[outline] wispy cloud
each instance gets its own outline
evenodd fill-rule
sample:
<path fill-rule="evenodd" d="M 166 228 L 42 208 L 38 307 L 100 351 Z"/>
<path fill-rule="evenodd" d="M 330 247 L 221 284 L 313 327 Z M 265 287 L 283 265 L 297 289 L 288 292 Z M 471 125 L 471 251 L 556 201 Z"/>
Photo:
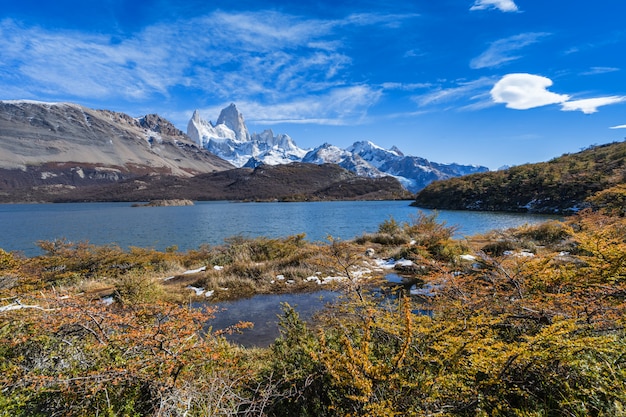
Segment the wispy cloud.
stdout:
<path fill-rule="evenodd" d="M 619 71 L 621 70 L 619 68 L 611 67 L 591 67 L 588 71 L 582 72 L 581 75 L 596 75 L 609 73 Z"/>
<path fill-rule="evenodd" d="M 500 66 L 501 65 L 514 60 L 520 59 L 521 56 L 513 54 L 518 50 L 538 42 L 543 38 L 550 35 L 549 33 L 539 32 L 533 32 L 529 33 L 525 33 L 498 40 L 491 43 L 487 50 L 477 57 L 470 61 L 470 68 L 476 69 Z"/>
<path fill-rule="evenodd" d="M 345 72 L 352 64 L 344 39 L 337 35 L 339 30 L 370 30 L 375 26 L 397 27 L 417 15 L 377 14 L 357 14 L 334 20 L 308 19 L 272 11 L 229 13 L 218 11 L 212 14 L 183 21 L 156 24 L 125 38 L 74 31 L 50 31 L 40 27 L 26 26 L 11 20 L 0 21 L 0 91 L 7 93 L 18 76 L 24 88 L 22 98 L 83 99 L 122 99 L 132 102 L 158 98 L 168 99 L 175 89 L 199 90 L 214 101 L 258 102 L 270 106 L 296 102 L 302 97 L 312 97 L 310 101 L 295 108 L 306 109 L 322 96 L 321 104 L 317 108 L 317 116 L 334 118 L 353 116 L 367 108 L 380 97 L 379 88 L 349 84 Z M 288 115 L 294 119 L 311 117 L 311 111 Z"/>
<path fill-rule="evenodd" d="M 380 85 L 380 87 L 386 90 L 411 91 L 413 91 L 432 87 L 432 83 L 406 83 L 388 82 Z"/>
<path fill-rule="evenodd" d="M 513 0 L 476 0 L 470 10 L 498 9 L 503 12 L 514 12 L 518 11 L 518 7 Z"/>
<path fill-rule="evenodd" d="M 413 97 L 414 101 L 421 107 L 432 105 L 449 103 L 458 101 L 479 100 L 484 101 L 485 96 L 483 92 L 493 85 L 494 80 L 490 77 L 483 77 L 472 81 L 459 81 L 454 86 L 445 88 L 443 87 L 435 88 L 431 91 L 425 94 Z M 480 102 L 476 108 L 484 107 Z"/>
<path fill-rule="evenodd" d="M 381 89 L 374 89 L 366 85 L 337 88 L 320 95 L 314 95 L 300 97 L 276 103 L 263 103 L 248 100 L 238 101 L 237 106 L 243 114 L 248 115 L 246 121 L 257 124 L 265 124 L 288 123 L 305 124 L 310 123 L 332 125 L 357 124 L 366 116 L 368 108 L 379 100 L 382 93 Z M 208 119 L 216 118 L 226 102 L 216 106 L 200 109 L 201 113 Z M 191 113 L 173 114 L 172 118 L 184 121 L 189 119 Z"/>
<path fill-rule="evenodd" d="M 570 96 L 566 94 L 558 94 L 548 90 L 553 84 L 552 80 L 546 77 L 524 73 L 504 75 L 491 89 L 491 94 L 492 100 L 496 103 L 504 103 L 508 109 L 525 110 L 552 104 L 561 104 L 562 111 L 580 111 L 586 114 L 591 114 L 598 111 L 598 107 L 625 102 L 626 102 L 626 96 L 609 96 L 575 100 L 570 100 Z"/>
<path fill-rule="evenodd" d="M 612 129 L 626 129 L 626 124 L 622 125 L 619 125 L 611 127 L 609 128 Z"/>

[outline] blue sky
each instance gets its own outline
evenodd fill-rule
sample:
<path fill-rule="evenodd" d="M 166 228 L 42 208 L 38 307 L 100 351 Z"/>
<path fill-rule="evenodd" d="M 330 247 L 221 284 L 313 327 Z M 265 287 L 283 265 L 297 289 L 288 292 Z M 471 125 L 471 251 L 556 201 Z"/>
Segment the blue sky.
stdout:
<path fill-rule="evenodd" d="M 300 147 L 311 148 L 326 142 L 345 147 L 358 140 L 370 140 L 386 148 L 396 145 L 407 154 L 421 156 L 433 161 L 485 165 L 495 170 L 501 166 L 543 161 L 593 145 L 623 140 L 626 135 L 626 2 L 622 0 L 435 0 L 390 1 L 376 0 L 293 2 L 269 0 L 212 1 L 128 0 L 0 0 L 0 98 L 74 102 L 90 107 L 125 112 L 135 117 L 156 112 L 183 129 L 196 108 L 203 118 L 215 121 L 221 108 L 236 102 L 252 133 L 270 128 L 276 133 L 288 133 Z"/>

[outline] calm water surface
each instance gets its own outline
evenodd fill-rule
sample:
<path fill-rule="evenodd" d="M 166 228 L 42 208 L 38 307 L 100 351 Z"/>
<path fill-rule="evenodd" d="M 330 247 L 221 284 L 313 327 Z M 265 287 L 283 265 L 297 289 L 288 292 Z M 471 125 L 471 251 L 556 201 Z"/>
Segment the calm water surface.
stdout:
<path fill-rule="evenodd" d="M 283 303 L 288 304 L 297 311 L 301 319 L 307 321 L 311 319 L 315 313 L 322 309 L 328 303 L 332 303 L 340 294 L 336 292 L 323 290 L 312 293 L 284 294 L 258 295 L 248 299 L 225 302 L 215 304 L 207 303 L 203 304 L 197 303 L 193 306 L 198 307 L 205 305 L 216 307 L 217 311 L 214 318 L 207 323 L 213 330 L 224 329 L 240 322 L 252 322 L 255 326 L 251 329 L 247 329 L 242 332 L 225 336 L 229 341 L 247 347 L 262 347 L 270 345 L 279 335 L 279 320 L 283 312 Z"/>
<path fill-rule="evenodd" d="M 375 232 L 380 224 L 391 216 L 399 222 L 408 221 L 421 210 L 410 206 L 408 201 L 360 201 L 356 202 L 260 203 L 214 202 L 196 202 L 194 206 L 174 207 L 131 207 L 131 203 L 18 204 L 0 205 L 0 248 L 9 251 L 19 251 L 30 257 L 39 253 L 36 241 L 65 238 L 71 241 L 86 241 L 96 244 L 116 244 L 124 248 L 131 246 L 154 248 L 160 251 L 175 244 L 181 250 L 195 249 L 204 244 L 214 245 L 223 243 L 225 238 L 236 236 L 255 237 L 259 236 L 280 237 L 304 233 L 309 241 L 320 241 L 329 236 L 346 240 L 370 232 Z M 513 227 L 526 223 L 537 223 L 557 216 L 484 212 L 439 211 L 439 220 L 459 227 L 459 236 L 481 233 L 489 230 Z"/>
<path fill-rule="evenodd" d="M 100 203 L 17 205 L 0 205 L 0 248 L 9 251 L 18 251 L 30 256 L 40 254 L 36 241 L 65 238 L 71 241 L 86 241 L 96 244 L 116 244 L 124 248 L 131 246 L 150 247 L 160 250 L 175 244 L 181 250 L 195 249 L 204 244 L 216 245 L 223 243 L 225 238 L 239 235 L 249 237 L 282 237 L 302 233 L 311 241 L 322 241 L 329 235 L 346 240 L 377 230 L 379 224 L 392 217 L 399 222 L 410 221 L 421 209 L 409 206 L 409 201 L 367 201 L 357 202 L 265 203 L 197 202 L 194 206 L 174 207 L 131 207 L 131 203 Z M 254 321 L 254 328 L 241 334 L 227 337 L 233 342 L 246 346 L 268 346 L 279 334 L 278 323 L 282 303 L 286 302 L 295 307 L 303 319 L 308 319 L 326 303 L 335 299 L 338 294 L 327 291 L 304 294 L 258 295 L 249 299 L 220 303 L 216 305 L 221 311 L 207 325 L 220 330 L 241 321 Z M 553 216 L 484 212 L 438 211 L 438 219 L 459 227 L 458 237 L 558 218 Z M 433 211 L 423 210 L 427 215 Z"/>

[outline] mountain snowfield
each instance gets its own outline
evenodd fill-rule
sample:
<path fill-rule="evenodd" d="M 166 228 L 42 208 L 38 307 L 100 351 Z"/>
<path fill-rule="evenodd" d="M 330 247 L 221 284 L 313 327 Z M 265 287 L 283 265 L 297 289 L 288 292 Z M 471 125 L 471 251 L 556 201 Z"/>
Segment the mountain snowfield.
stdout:
<path fill-rule="evenodd" d="M 187 135 L 203 147 L 218 156 L 230 162 L 237 167 L 249 166 L 253 167 L 262 163 L 274 165 L 301 161 L 308 151 L 299 148 L 288 135 L 280 134 L 275 136 L 271 130 L 266 130 L 259 134 L 250 134 L 247 129 L 243 117 L 234 104 L 232 104 L 222 110 L 215 124 L 202 120 L 197 110 L 193 114 L 187 128 Z"/>
<path fill-rule="evenodd" d="M 273 130 L 266 130 L 261 133 L 249 134 L 242 114 L 233 103 L 221 111 L 216 123 L 204 120 L 196 109 L 188 124 L 187 135 L 202 147 L 238 167 L 256 167 L 263 164 L 274 165 L 301 162 L 317 164 L 334 163 L 361 176 L 375 178 L 390 176 L 397 178 L 404 187 L 412 192 L 417 192 L 433 181 L 480 172 L 485 172 L 489 169 L 483 166 L 433 163 L 423 158 L 404 155 L 398 148 L 385 149 L 368 141 L 359 141 L 345 149 L 326 143 L 314 149 L 307 150 L 299 148 L 290 136 L 283 134 L 274 135 Z"/>

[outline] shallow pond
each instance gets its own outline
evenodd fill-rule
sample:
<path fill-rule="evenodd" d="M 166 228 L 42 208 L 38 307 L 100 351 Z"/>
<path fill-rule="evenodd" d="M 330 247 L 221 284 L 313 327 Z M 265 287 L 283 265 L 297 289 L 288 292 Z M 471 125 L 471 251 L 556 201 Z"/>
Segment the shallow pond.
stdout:
<path fill-rule="evenodd" d="M 226 335 L 226 339 L 233 343 L 247 347 L 267 347 L 280 335 L 279 322 L 283 312 L 282 307 L 283 303 L 287 303 L 295 309 L 303 320 L 308 321 L 328 304 L 336 301 L 340 294 L 334 291 L 323 290 L 309 293 L 279 294 L 262 294 L 246 299 L 215 303 L 194 303 L 193 307 L 200 308 L 205 306 L 218 308 L 214 318 L 207 323 L 215 330 L 224 329 L 241 321 L 254 323 L 254 327 L 232 335 Z M 373 291 L 381 295 L 382 303 L 390 303 L 388 308 L 393 308 L 392 304 L 397 295 L 396 288 L 401 286 L 406 295 L 411 294 L 411 290 L 421 283 L 417 278 L 404 277 L 394 273 L 389 273 L 385 276 L 389 285 Z M 431 311 L 425 307 L 421 309 L 415 309 L 412 313 L 422 315 L 432 315 Z"/>
<path fill-rule="evenodd" d="M 282 315 L 282 304 L 287 303 L 295 309 L 303 320 L 309 320 L 328 303 L 335 301 L 340 293 L 324 290 L 310 293 L 258 295 L 247 299 L 216 303 L 197 303 L 192 306 L 200 308 L 204 306 L 216 307 L 220 310 L 215 313 L 215 318 L 207 322 L 214 330 L 227 328 L 241 321 L 248 321 L 254 323 L 254 328 L 244 330 L 239 334 L 226 335 L 227 340 L 246 347 L 267 347 L 279 336 L 279 320 Z"/>

